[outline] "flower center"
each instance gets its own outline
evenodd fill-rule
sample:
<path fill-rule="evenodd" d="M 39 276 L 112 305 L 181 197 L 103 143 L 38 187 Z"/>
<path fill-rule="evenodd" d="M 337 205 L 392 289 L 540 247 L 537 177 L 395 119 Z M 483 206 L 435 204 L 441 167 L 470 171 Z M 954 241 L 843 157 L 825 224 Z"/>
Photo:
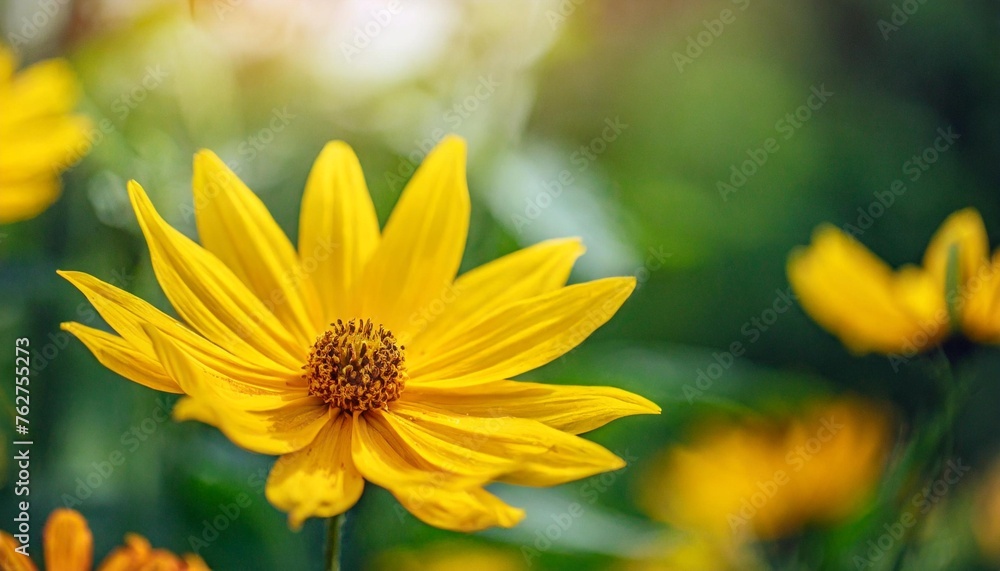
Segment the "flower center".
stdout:
<path fill-rule="evenodd" d="M 399 398 L 407 379 L 403 347 L 398 345 L 393 334 L 380 325 L 376 326 L 369 320 L 352 320 L 345 323 L 340 319 L 317 339 L 311 350 L 303 378 L 307 381 L 309 393 L 340 409 L 351 412 L 382 408 Z"/>

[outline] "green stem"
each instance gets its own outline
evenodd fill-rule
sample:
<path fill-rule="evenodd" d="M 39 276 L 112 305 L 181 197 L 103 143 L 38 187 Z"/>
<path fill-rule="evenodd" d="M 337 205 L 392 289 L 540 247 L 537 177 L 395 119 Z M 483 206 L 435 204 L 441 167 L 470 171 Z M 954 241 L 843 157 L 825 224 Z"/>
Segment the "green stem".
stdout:
<path fill-rule="evenodd" d="M 950 361 L 944 351 L 940 347 L 935 355 L 936 362 L 931 365 L 932 374 L 941 392 L 942 405 L 938 412 L 938 420 L 933 426 L 924 445 L 934 464 L 920 471 L 920 476 L 934 480 L 941 474 L 947 462 L 954 453 L 954 426 L 967 394 L 967 387 L 954 375 Z M 897 552 L 891 570 L 896 571 L 901 570 L 907 557 L 914 549 L 912 542 L 922 524 L 909 529 L 905 534 L 901 548 Z"/>
<path fill-rule="evenodd" d="M 327 535 L 324 558 L 326 571 L 341 571 L 341 566 L 343 535 L 343 530 L 345 513 L 329 518 L 327 524 Z"/>

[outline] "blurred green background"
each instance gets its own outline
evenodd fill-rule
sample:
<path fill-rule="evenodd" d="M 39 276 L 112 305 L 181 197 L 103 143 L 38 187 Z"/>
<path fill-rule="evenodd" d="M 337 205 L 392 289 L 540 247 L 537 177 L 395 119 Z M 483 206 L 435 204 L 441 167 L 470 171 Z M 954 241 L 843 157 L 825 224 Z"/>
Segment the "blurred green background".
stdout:
<path fill-rule="evenodd" d="M 193 237 L 190 186 L 192 152 L 213 149 L 257 192 L 289 234 L 296 235 L 299 201 L 309 167 L 326 140 L 343 139 L 356 148 L 383 223 L 414 166 L 441 135 L 454 131 L 469 139 L 473 221 L 464 270 L 547 237 L 581 235 L 589 248 L 572 279 L 635 274 L 640 286 L 619 314 L 580 348 L 528 379 L 622 386 L 662 404 L 663 416 L 623 419 L 590 437 L 631 460 L 628 468 L 610 476 L 543 490 L 495 486 L 498 494 L 530 512 L 521 527 L 466 537 L 426 527 L 400 509 L 390 496 L 370 484 L 348 527 L 348 569 L 375 569 L 393 557 L 443 543 L 485 545 L 512 553 L 516 561 L 556 514 L 574 501 L 585 504 L 585 519 L 532 561 L 532 569 L 605 569 L 657 539 L 664 525 L 649 521 L 633 498 L 644 470 L 658 451 L 683 438 L 699 417 L 744 406 L 763 411 L 792 407 L 803 395 L 846 390 L 897 405 L 904 427 L 913 427 L 936 403 L 932 382 L 916 364 L 894 371 L 885 357 L 855 358 L 794 306 L 768 325 L 759 320 L 787 292 L 786 255 L 820 223 L 864 225 L 861 241 L 894 266 L 918 261 L 933 230 L 954 209 L 978 207 L 993 237 L 1000 237 L 1000 65 L 1000 11 L 995 0 L 911 2 L 917 9 L 900 23 L 902 1 L 827 0 L 822 2 L 589 0 L 482 2 L 440 1 L 391 3 L 359 0 L 141 2 L 29 0 L 0 2 L 3 36 L 26 64 L 56 55 L 70 59 L 83 85 L 82 111 L 95 120 L 91 154 L 64 175 L 64 198 L 37 219 L 0 228 L 0 340 L 28 336 L 39 350 L 32 387 L 32 510 L 37 534 L 46 515 L 74 495 L 95 532 L 99 558 L 132 530 L 175 552 L 197 551 L 215 569 L 318 569 L 324 529 L 318 520 L 293 533 L 261 494 L 271 458 L 242 452 L 209 426 L 161 421 L 174 399 L 119 379 L 58 327 L 61 320 L 101 323 L 82 296 L 55 275 L 56 268 L 86 271 L 166 308 L 124 191 L 127 179 L 139 180 L 167 220 Z M 1000 351 L 987 348 L 971 353 L 958 365 L 975 390 L 958 428 L 957 453 L 981 473 L 1000 450 Z M 977 476 L 957 487 L 919 569 L 995 569 L 976 551 L 967 523 Z M 905 164 L 933 144 L 940 128 L 960 137 L 918 176 Z M 708 365 L 732 362 L 710 389 L 690 400 L 684 391 Z M 778 145 L 744 182 L 730 176 L 770 138 Z M 0 509 L 4 530 L 14 513 L 9 456 L 6 452 Z M 876 217 L 863 214 L 899 178 L 908 189 Z M 126 461 L 104 476 L 99 467 L 117 450 Z M 737 341 L 747 352 L 731 360 L 724 354 Z M 13 368 L 11 351 L 3 351 L 2 371 Z M 3 446 L 10 442 L 12 421 L 5 419 Z M 14 389 L 4 382 L 6 416 Z"/>

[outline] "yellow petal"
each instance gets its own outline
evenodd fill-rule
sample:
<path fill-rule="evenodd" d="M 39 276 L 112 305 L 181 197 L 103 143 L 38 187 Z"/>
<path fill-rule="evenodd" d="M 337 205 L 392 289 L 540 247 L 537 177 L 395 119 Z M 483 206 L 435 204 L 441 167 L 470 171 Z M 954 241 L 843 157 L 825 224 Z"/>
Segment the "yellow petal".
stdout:
<path fill-rule="evenodd" d="M 1000 343 L 1000 250 L 993 254 L 991 264 L 981 266 L 977 272 L 970 277 L 960 292 L 963 331 L 969 338 L 981 343 L 988 343 L 993 344 Z"/>
<path fill-rule="evenodd" d="M 413 316 L 441 297 L 456 276 L 465 247 L 470 213 L 470 202 L 466 178 L 466 146 L 462 139 L 449 135 L 428 156 L 404 190 L 386 225 L 380 242 L 365 269 L 362 286 L 364 294 L 363 314 L 384 325 L 405 345 L 414 331 Z"/>
<path fill-rule="evenodd" d="M 352 149 L 344 142 L 334 141 L 326 145 L 317 159 L 308 178 L 301 208 L 298 245 L 300 258 L 304 269 L 304 281 L 311 283 L 319 294 L 323 310 L 322 324 L 326 325 L 340 318 L 345 320 L 361 316 L 359 293 L 356 289 L 363 269 L 379 243 L 379 223 L 359 162 Z"/>
<path fill-rule="evenodd" d="M 497 497 L 481 488 L 473 488 L 468 490 L 436 488 L 427 485 L 416 487 L 402 486 L 390 491 L 405 508 L 418 519 L 431 526 L 458 532 L 471 533 L 494 527 L 511 528 L 515 526 L 524 518 L 525 514 L 523 510 L 509 506 Z"/>
<path fill-rule="evenodd" d="M 93 560 L 92 556 L 93 542 L 92 535 L 85 519 L 77 511 L 66 509 L 56 509 L 49 517 L 43 531 L 46 569 L 64 571 L 90 571 Z"/>
<path fill-rule="evenodd" d="M 12 77 L 17 66 L 17 59 L 14 53 L 3 44 L 0 44 L 0 81 L 7 81 Z"/>
<path fill-rule="evenodd" d="M 468 532 L 481 530 L 491 526 L 512 527 L 525 517 L 523 511 L 509 506 L 477 485 L 471 484 L 468 478 L 461 478 L 450 472 L 439 470 L 418 455 L 387 424 L 381 414 L 370 411 L 355 417 L 352 445 L 352 456 L 358 469 L 368 480 L 389 490 L 406 509 L 419 519 L 430 525 L 450 530 Z"/>
<path fill-rule="evenodd" d="M 144 191 L 136 182 L 130 181 L 128 188 L 133 207 L 149 247 L 154 271 L 164 292 L 183 319 L 207 338 L 236 355 L 252 360 L 256 354 L 260 353 L 283 365 L 294 369 L 302 364 L 307 356 L 308 346 L 296 341 L 261 301 L 216 257 L 168 225 L 156 212 Z"/>
<path fill-rule="evenodd" d="M 187 571 L 210 571 L 210 569 L 204 561 L 204 560 L 197 555 L 191 554 L 186 554 L 183 558 L 185 563 L 187 566 Z"/>
<path fill-rule="evenodd" d="M 9 51 L 0 57 L 0 133 L 3 149 L 0 153 L 0 224 L 33 218 L 58 199 L 60 189 L 59 172 L 79 160 L 89 149 L 88 133 L 92 123 L 85 117 L 68 114 L 78 96 L 78 88 L 69 66 L 64 60 L 50 60 L 36 64 L 13 76 L 15 61 Z"/>
<path fill-rule="evenodd" d="M 467 417 L 446 419 L 455 421 L 454 433 L 437 430 L 432 423 L 426 422 L 400 407 L 400 412 L 385 411 L 380 414 L 387 427 L 394 431 L 416 455 L 439 470 L 449 473 L 467 476 L 478 482 L 484 483 L 494 480 L 500 475 L 515 469 L 518 464 L 518 458 L 507 450 L 487 450 L 473 437 L 488 438 L 489 434 L 473 432 L 485 424 L 482 419 Z M 543 448 L 536 445 L 536 453 L 540 453 Z M 501 430 L 494 425 L 493 431 Z"/>
<path fill-rule="evenodd" d="M 0 156 L 0 179 L 7 181 L 20 180 L 57 172 L 66 169 L 84 156 L 89 149 L 89 144 L 86 135 L 91 127 L 89 120 L 83 117 L 66 115 L 46 118 L 32 122 L 28 126 L 16 127 L 15 136 L 11 136 L 9 131 L 3 133 L 4 137 L 16 140 L 16 145 L 5 145 L 4 151 Z"/>
<path fill-rule="evenodd" d="M 278 455 L 293 453 L 308 446 L 329 420 L 329 409 L 325 406 L 321 408 L 310 398 L 294 400 L 271 410 L 259 411 L 247 411 L 192 397 L 184 397 L 176 403 L 172 412 L 173 418 L 178 421 L 197 421 L 215 427 L 235 444 L 247 450 L 261 454 Z"/>
<path fill-rule="evenodd" d="M 635 278 L 608 278 L 570 286 L 508 305 L 494 312 L 469 330 L 461 340 L 420 362 L 411 369 L 411 383 L 437 380 L 490 381 L 512 377 L 548 363 L 574 348 L 614 315 L 635 287 Z"/>
<path fill-rule="evenodd" d="M 126 535 L 126 545 L 114 549 L 98 567 L 98 571 L 150 571 L 154 570 L 173 571 L 208 571 L 207 567 L 201 559 L 194 555 L 185 556 L 183 561 L 173 553 L 162 549 L 152 549 L 148 540 L 138 534 L 130 533 Z"/>
<path fill-rule="evenodd" d="M 395 488 L 406 485 L 412 486 L 429 485 L 440 487 L 468 489 L 490 481 L 490 476 L 481 474 L 469 475 L 442 468 L 439 464 L 445 464 L 448 460 L 442 459 L 436 464 L 423 456 L 424 448 L 417 449 L 392 426 L 382 411 L 370 410 L 360 415 L 356 414 L 353 422 L 352 457 L 357 468 L 366 479 L 391 491 Z"/>
<path fill-rule="evenodd" d="M 419 449 L 418 453 L 436 466 L 444 470 L 474 474 L 483 457 L 508 458 L 511 463 L 489 463 L 480 468 L 485 475 L 487 469 L 506 469 L 499 481 L 530 486 L 552 486 L 588 477 L 600 473 L 621 468 L 625 465 L 621 459 L 597 444 L 547 426 L 536 421 L 509 417 L 476 417 L 455 415 L 420 404 L 398 401 L 394 406 L 394 415 L 385 414 L 387 418 L 403 418 L 433 437 L 438 445 L 433 449 Z M 455 443 L 465 453 L 446 458 L 451 462 L 444 465 L 437 455 L 442 453 L 441 442 Z"/>
<path fill-rule="evenodd" d="M 310 346 L 324 325 L 319 314 L 320 303 L 311 281 L 302 280 L 303 272 L 294 248 L 284 233 L 274 220 L 261 200 L 211 151 L 203 150 L 195 155 L 193 182 L 195 215 L 200 239 L 203 246 L 218 257 L 277 317 L 302 345 Z"/>
<path fill-rule="evenodd" d="M 129 533 L 125 537 L 126 545 L 118 547 L 111 551 L 98 567 L 98 571 L 133 571 L 137 569 L 143 569 L 148 562 L 153 550 L 147 539 L 137 534 Z"/>
<path fill-rule="evenodd" d="M 914 349 L 921 350 L 936 344 L 947 334 L 949 327 L 943 293 L 927 273 L 915 268 L 905 269 L 896 274 L 884 263 L 852 238 L 833 226 L 822 226 L 814 233 L 812 246 L 794 251 L 790 257 L 787 269 L 790 282 L 803 309 L 822 326 L 837 336 L 847 347 L 856 352 L 907 353 Z"/>
<path fill-rule="evenodd" d="M 49 175 L 26 180 L 13 182 L 0 182 L 0 225 L 33 218 L 49 207 L 58 199 L 60 192 L 60 181 L 54 176 Z"/>
<path fill-rule="evenodd" d="M 564 286 L 575 261 L 585 250 L 579 239 L 571 238 L 546 241 L 507 255 L 463 274 L 440 298 L 411 319 L 419 332 L 408 346 L 407 356 L 412 364 L 463 336 L 468 329 L 482 321 L 493 311 L 506 305 L 552 291 Z"/>
<path fill-rule="evenodd" d="M 403 394 L 403 400 L 445 410 L 457 416 L 465 415 L 479 417 L 507 416 L 534 420 L 559 430 L 573 434 L 580 434 L 597 428 L 619 418 L 640 414 L 659 414 L 660 407 L 644 398 L 619 388 L 545 384 L 505 380 L 455 385 L 446 381 L 410 385 Z"/>
<path fill-rule="evenodd" d="M 301 378 L 301 369 L 285 367 L 257 353 L 235 356 L 205 339 L 179 322 L 138 297 L 87 274 L 79 272 L 59 271 L 57 273 L 78 288 L 94 306 L 100 315 L 127 343 L 150 359 L 156 360 L 157 356 L 152 343 L 144 329 L 152 327 L 183 347 L 184 351 L 210 368 L 226 375 L 238 378 L 243 382 L 266 390 L 284 387 L 288 383 Z"/>
<path fill-rule="evenodd" d="M 77 323 L 64 323 L 61 328 L 76 337 L 87 346 L 100 363 L 114 372 L 132 381 L 155 390 L 173 393 L 182 393 L 180 386 L 169 377 L 158 361 L 151 359 L 145 354 L 137 350 L 120 337 Z"/>
<path fill-rule="evenodd" d="M 79 95 L 79 89 L 73 70 L 67 61 L 60 59 L 52 59 L 37 63 L 19 72 L 10 83 L 4 84 L 0 91 L 0 99 L 4 104 L 4 113 L 0 115 L 0 127 L 15 127 L 26 122 L 70 112 L 75 105 Z"/>
<path fill-rule="evenodd" d="M 956 212 L 948 217 L 934 235 L 924 255 L 923 265 L 932 275 L 944 292 L 948 258 L 953 247 L 958 248 L 959 274 L 960 284 L 964 284 L 987 260 L 989 250 L 988 239 L 983 221 L 979 213 L 974 208 L 967 208 Z"/>
<path fill-rule="evenodd" d="M 289 513 L 289 525 L 297 530 L 308 517 L 330 517 L 345 512 L 357 502 L 363 491 L 364 481 L 351 459 L 352 418 L 346 414 L 339 414 L 324 427 L 313 442 L 299 451 L 280 457 L 271 471 L 266 485 L 266 497 L 276 508 Z"/>
<path fill-rule="evenodd" d="M 236 444 L 255 452 L 267 454 L 283 454 L 300 450 L 314 440 L 329 418 L 329 407 L 317 398 L 308 395 L 304 389 L 267 392 L 211 370 L 185 353 L 177 344 L 155 330 L 148 330 L 160 361 L 168 373 L 190 397 L 183 399 L 175 406 L 174 415 L 178 420 L 198 420 L 215 426 Z"/>
<path fill-rule="evenodd" d="M 15 550 L 22 545 L 9 534 L 0 530 L 0 568 L 4 571 L 37 571 L 37 568 L 28 556 L 25 556 Z"/>

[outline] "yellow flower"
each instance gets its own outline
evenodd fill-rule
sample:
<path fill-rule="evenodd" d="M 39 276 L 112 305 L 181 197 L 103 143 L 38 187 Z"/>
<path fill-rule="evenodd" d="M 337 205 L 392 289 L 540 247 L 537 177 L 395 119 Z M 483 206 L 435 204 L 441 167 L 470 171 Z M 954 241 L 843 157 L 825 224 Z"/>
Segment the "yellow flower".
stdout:
<path fill-rule="evenodd" d="M 986 475 L 985 480 L 980 484 L 977 496 L 973 526 L 974 534 L 983 554 L 992 561 L 1000 562 L 1000 460 L 998 460 Z"/>
<path fill-rule="evenodd" d="M 1000 285 L 1000 250 L 990 259 L 986 232 L 980 215 L 972 208 L 953 213 L 935 234 L 925 253 L 922 267 L 907 266 L 895 271 L 852 238 L 834 226 L 824 225 L 815 230 L 812 246 L 794 251 L 788 263 L 789 278 L 803 308 L 817 322 L 835 335 L 850 349 L 856 352 L 912 355 L 939 344 L 954 329 L 960 329 L 971 339 L 986 343 L 1000 343 L 1000 304 L 996 300 Z M 948 287 L 948 263 L 954 251 L 958 282 Z M 960 323 L 951 323 L 952 311 Z"/>
<path fill-rule="evenodd" d="M 497 547 L 483 546 L 464 546 L 460 544 L 440 544 L 418 550 L 396 550 L 383 554 L 377 558 L 371 569 L 377 571 L 528 571 L 529 566 L 518 552 Z"/>
<path fill-rule="evenodd" d="M 483 490 L 492 481 L 538 486 L 554 485 L 622 467 L 624 461 L 600 446 L 576 436 L 622 416 L 660 412 L 656 404 L 616 388 L 548 385 L 508 380 L 562 356 L 611 317 L 634 289 L 634 278 L 611 278 L 563 286 L 582 247 L 575 239 L 548 241 L 504 257 L 455 278 L 465 247 L 470 211 L 463 140 L 449 136 L 430 154 L 405 189 L 382 232 L 357 159 L 346 143 L 327 144 L 310 174 L 302 204 L 297 253 L 259 199 L 211 151 L 197 153 L 194 166 L 194 201 L 202 247 L 166 224 L 135 181 L 128 189 L 159 283 L 186 326 L 135 297 L 83 273 L 61 273 L 87 296 L 118 336 L 76 323 L 63 324 L 108 368 L 149 388 L 188 395 L 175 406 L 174 417 L 210 423 L 247 450 L 280 456 L 267 482 L 266 496 L 298 527 L 307 517 L 341 514 L 359 500 L 365 479 L 390 491 L 413 515 L 434 526 L 464 531 L 516 524 L 524 514 Z"/>
<path fill-rule="evenodd" d="M 719 424 L 701 432 L 691 445 L 676 448 L 667 452 L 645 487 L 644 501 L 650 514 L 681 529 L 738 542 L 744 539 L 772 539 L 791 535 L 809 523 L 830 523 L 843 520 L 854 514 L 867 498 L 882 471 L 891 438 L 888 419 L 871 405 L 850 398 L 810 407 L 802 414 L 781 422 L 761 420 Z"/>
<path fill-rule="evenodd" d="M 625 562 L 614 567 L 615 571 L 757 571 L 765 568 L 748 545 L 721 540 L 708 534 L 694 533 L 675 533 L 664 538 L 653 553 Z"/>
<path fill-rule="evenodd" d="M 60 190 L 59 173 L 84 155 L 88 147 L 87 133 L 90 123 L 85 117 L 69 114 L 76 102 L 78 89 L 74 75 L 64 60 L 50 60 L 38 63 L 15 75 L 16 59 L 10 51 L 0 45 L 0 112 L 0 190 L 0 224 L 28 219 L 40 214 L 58 198 Z"/>
<path fill-rule="evenodd" d="M 93 563 L 93 538 L 86 521 L 78 512 L 68 509 L 59 509 L 52 512 L 43 531 L 45 568 L 49 571 L 90 571 Z M 189 554 L 182 559 L 171 553 L 160 549 L 152 549 L 148 541 L 139 535 L 127 534 L 126 545 L 113 550 L 98 567 L 96 571 L 145 571 L 153 569 L 160 571 L 208 571 L 208 567 L 200 557 Z M 29 557 L 15 551 L 20 544 L 9 534 L 0 531 L 0 568 L 4 571 L 36 571 L 36 567 Z"/>

